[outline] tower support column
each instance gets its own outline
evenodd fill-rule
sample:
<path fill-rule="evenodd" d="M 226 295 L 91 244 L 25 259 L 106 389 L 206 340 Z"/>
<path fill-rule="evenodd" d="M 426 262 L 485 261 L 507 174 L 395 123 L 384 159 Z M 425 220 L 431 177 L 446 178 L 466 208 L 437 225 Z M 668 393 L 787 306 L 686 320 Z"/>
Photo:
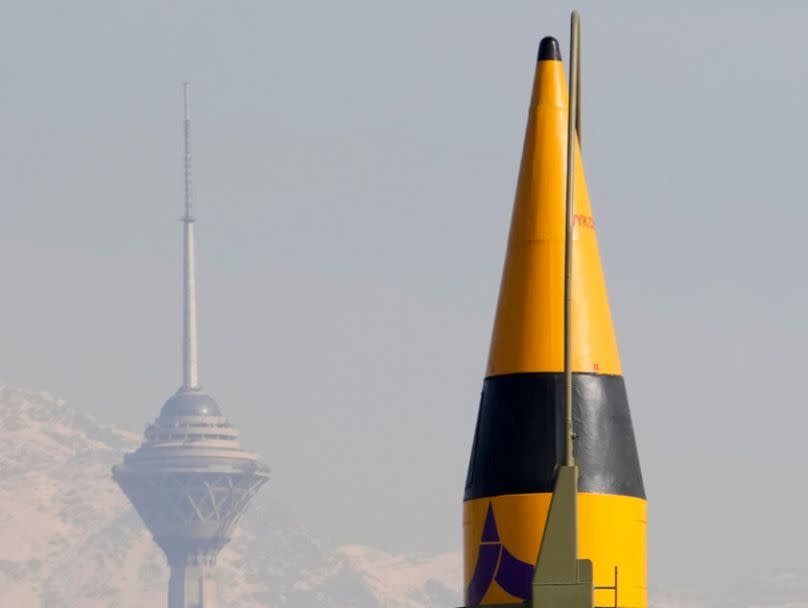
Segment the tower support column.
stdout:
<path fill-rule="evenodd" d="M 171 546 L 167 543 L 160 543 L 166 551 L 170 568 L 170 576 L 168 588 L 168 608 L 217 608 L 217 585 L 215 575 L 216 558 L 223 543 L 216 542 L 206 546 L 187 547 L 186 543 L 180 541 L 177 546 Z"/>
<path fill-rule="evenodd" d="M 168 592 L 168 608 L 217 608 L 217 588 L 213 567 L 202 565 L 171 566 L 171 571 Z"/>

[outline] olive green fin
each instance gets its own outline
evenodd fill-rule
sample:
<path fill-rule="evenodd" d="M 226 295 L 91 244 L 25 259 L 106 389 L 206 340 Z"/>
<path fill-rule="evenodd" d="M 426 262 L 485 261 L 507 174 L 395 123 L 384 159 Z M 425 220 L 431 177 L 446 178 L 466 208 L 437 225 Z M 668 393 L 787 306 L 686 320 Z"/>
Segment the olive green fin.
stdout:
<path fill-rule="evenodd" d="M 591 560 L 577 558 L 577 487 L 578 467 L 573 465 L 559 467 L 555 486 L 534 574 L 532 608 L 593 608 L 594 592 Z"/>

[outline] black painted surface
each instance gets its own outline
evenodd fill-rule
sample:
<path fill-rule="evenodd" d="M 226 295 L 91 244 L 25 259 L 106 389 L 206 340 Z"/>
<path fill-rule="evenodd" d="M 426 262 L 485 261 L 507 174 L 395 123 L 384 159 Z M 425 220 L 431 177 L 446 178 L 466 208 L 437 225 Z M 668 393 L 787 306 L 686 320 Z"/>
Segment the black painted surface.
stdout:
<path fill-rule="evenodd" d="M 485 379 L 465 491 L 465 500 L 507 494 L 552 492 L 555 466 L 563 459 L 564 417 L 563 409 L 564 378 L 562 373 L 525 373 L 490 377 Z M 574 429 L 577 436 L 574 443 L 574 455 L 580 468 L 579 491 L 589 493 L 613 494 L 645 498 L 645 494 L 624 382 L 621 376 L 590 374 L 573 374 Z"/>
<path fill-rule="evenodd" d="M 561 61 L 561 54 L 558 41 L 552 37 L 544 37 L 540 43 L 538 53 L 538 61 L 551 60 Z"/>

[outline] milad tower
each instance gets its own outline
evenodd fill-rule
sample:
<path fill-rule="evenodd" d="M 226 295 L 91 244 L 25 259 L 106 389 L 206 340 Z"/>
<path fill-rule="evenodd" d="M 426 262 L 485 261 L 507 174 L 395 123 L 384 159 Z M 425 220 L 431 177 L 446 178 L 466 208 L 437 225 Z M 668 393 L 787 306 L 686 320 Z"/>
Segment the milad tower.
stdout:
<path fill-rule="evenodd" d="M 257 460 L 256 455 L 242 450 L 235 429 L 222 415 L 216 402 L 201 389 L 198 379 L 195 271 L 194 220 L 191 214 L 191 175 L 189 85 L 184 84 L 185 185 L 185 212 L 182 221 L 184 233 L 184 301 L 183 384 L 164 405 L 157 420 L 146 428 L 144 443 L 135 451 L 125 455 L 123 464 L 113 467 L 113 478 L 123 490 L 166 555 L 171 571 L 168 592 L 168 608 L 216 608 L 216 586 L 214 572 L 217 555 L 229 540 L 236 523 L 259 488 L 269 479 L 269 469 Z"/>

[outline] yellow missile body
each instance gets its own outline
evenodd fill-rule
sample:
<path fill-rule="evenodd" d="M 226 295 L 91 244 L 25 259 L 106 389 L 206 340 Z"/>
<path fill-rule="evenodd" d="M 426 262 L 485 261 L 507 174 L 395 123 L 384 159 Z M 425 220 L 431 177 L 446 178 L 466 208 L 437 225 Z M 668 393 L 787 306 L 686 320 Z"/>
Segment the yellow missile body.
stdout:
<path fill-rule="evenodd" d="M 501 287 L 465 491 L 464 506 L 464 540 L 465 602 L 467 606 L 513 603 L 530 598 L 530 586 L 552 493 L 556 465 L 563 459 L 564 437 L 563 317 L 566 155 L 568 107 L 566 80 L 557 41 L 546 37 L 540 45 Z M 646 500 L 623 377 L 579 146 L 576 140 L 573 199 L 572 340 L 574 455 L 580 469 L 578 504 L 578 557 L 594 561 L 594 586 L 614 586 L 617 571 L 619 606 L 646 608 Z M 614 590 L 595 590 L 595 606 L 614 605 Z"/>

